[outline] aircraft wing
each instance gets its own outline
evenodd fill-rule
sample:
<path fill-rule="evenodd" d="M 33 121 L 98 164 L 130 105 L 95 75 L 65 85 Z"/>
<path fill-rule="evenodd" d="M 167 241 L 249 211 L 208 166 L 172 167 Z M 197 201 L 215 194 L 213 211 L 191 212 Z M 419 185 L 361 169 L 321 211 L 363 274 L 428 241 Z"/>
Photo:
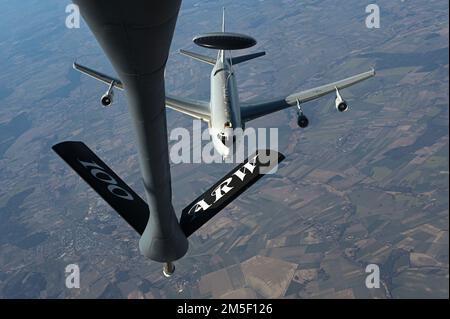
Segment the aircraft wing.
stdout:
<path fill-rule="evenodd" d="M 208 102 L 195 100 L 186 98 L 182 98 L 169 95 L 166 95 L 166 106 L 174 110 L 208 122 L 210 121 L 210 107 Z"/>
<path fill-rule="evenodd" d="M 124 87 L 121 81 L 115 78 L 111 77 L 107 75 L 79 64 L 75 62 L 73 65 L 73 68 L 78 71 L 87 75 L 108 85 L 109 85 L 113 82 L 114 82 L 114 86 L 119 89 L 123 91 Z"/>
<path fill-rule="evenodd" d="M 241 110 L 241 117 L 244 122 L 247 122 L 274 112 L 296 105 L 297 100 L 301 103 L 307 102 L 316 99 L 334 91 L 337 89 L 342 89 L 351 86 L 374 76 L 376 71 L 373 68 L 372 70 L 338 81 L 314 88 L 292 94 L 284 98 L 274 100 L 260 103 L 251 103 L 243 104 Z"/>
<path fill-rule="evenodd" d="M 183 98 L 167 95 L 166 96 L 166 106 L 174 110 L 208 122 L 210 121 L 210 110 L 209 103 L 204 101 L 200 101 L 187 98 Z M 73 65 L 74 69 L 93 78 L 106 84 L 110 85 L 114 82 L 114 86 L 123 91 L 124 87 L 121 81 L 117 79 L 85 66 L 79 64 L 75 62 Z"/>

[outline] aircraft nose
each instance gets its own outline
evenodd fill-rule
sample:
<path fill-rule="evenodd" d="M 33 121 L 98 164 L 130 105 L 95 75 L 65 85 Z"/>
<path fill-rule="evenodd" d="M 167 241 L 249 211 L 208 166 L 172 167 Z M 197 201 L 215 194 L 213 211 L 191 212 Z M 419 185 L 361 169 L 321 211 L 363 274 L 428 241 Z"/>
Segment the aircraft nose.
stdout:
<path fill-rule="evenodd" d="M 225 158 L 230 155 L 230 149 L 227 144 L 225 138 L 222 134 L 213 134 L 212 137 L 212 142 L 213 140 L 215 150 L 217 151 L 219 155 Z"/>
<path fill-rule="evenodd" d="M 230 148 L 225 146 L 225 148 L 224 146 L 221 150 L 221 154 L 224 159 L 226 159 L 230 157 L 231 155 L 231 150 Z"/>

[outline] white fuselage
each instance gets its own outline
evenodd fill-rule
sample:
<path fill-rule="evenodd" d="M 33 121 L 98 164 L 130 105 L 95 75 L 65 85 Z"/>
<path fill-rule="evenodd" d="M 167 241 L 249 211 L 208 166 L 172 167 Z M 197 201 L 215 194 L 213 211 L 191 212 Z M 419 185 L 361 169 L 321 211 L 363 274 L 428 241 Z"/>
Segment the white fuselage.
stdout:
<path fill-rule="evenodd" d="M 240 107 L 238 93 L 235 78 L 232 67 L 229 62 L 225 57 L 224 51 L 219 51 L 217 61 L 211 73 L 210 112 L 210 125 L 212 141 L 217 152 L 225 158 L 231 156 L 235 145 L 237 141 L 233 134 L 235 128 L 242 128 Z"/>

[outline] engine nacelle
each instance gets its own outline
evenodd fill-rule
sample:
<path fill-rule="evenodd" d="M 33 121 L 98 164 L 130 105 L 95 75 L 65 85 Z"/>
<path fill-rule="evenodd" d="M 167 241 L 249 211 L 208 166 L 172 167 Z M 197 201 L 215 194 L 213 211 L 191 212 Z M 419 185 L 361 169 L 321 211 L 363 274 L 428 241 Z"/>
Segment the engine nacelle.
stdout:
<path fill-rule="evenodd" d="M 348 111 L 348 106 L 346 102 L 347 101 L 338 101 L 336 98 L 336 109 L 340 112 L 344 112 Z"/>
<path fill-rule="evenodd" d="M 102 96 L 101 100 L 101 104 L 105 107 L 106 107 L 110 106 L 113 102 L 113 96 L 110 94 L 106 94 Z"/>
<path fill-rule="evenodd" d="M 301 114 L 298 116 L 297 123 L 300 128 L 305 128 L 309 125 L 309 121 L 307 117 L 305 115 Z"/>
<path fill-rule="evenodd" d="M 110 90 L 104 94 L 101 98 L 101 103 L 103 107 L 107 107 L 112 105 L 114 96 L 114 92 L 111 90 Z"/>
<path fill-rule="evenodd" d="M 336 109 L 340 112 L 344 112 L 348 111 L 348 105 L 346 101 L 344 100 L 340 94 L 338 89 L 336 87 L 336 94 L 335 105 Z"/>

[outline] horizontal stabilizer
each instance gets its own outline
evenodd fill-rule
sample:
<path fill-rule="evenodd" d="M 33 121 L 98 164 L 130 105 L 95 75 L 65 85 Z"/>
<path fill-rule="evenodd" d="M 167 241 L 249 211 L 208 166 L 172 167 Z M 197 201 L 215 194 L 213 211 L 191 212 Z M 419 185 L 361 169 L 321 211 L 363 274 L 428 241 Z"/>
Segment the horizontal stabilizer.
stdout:
<path fill-rule="evenodd" d="M 199 61 L 207 63 L 211 65 L 215 65 L 217 59 L 200 54 L 184 50 L 180 49 L 182 50 L 179 50 L 180 54 L 190 57 Z"/>
<path fill-rule="evenodd" d="M 149 208 L 145 201 L 141 198 L 117 175 L 82 142 L 68 141 L 53 146 L 52 149 L 88 184 L 124 219 L 141 235 L 145 230 L 149 216 Z"/>
<path fill-rule="evenodd" d="M 125 89 L 121 81 L 108 75 L 104 74 L 100 72 L 74 62 L 73 64 L 73 68 L 78 71 L 106 84 L 109 85 L 113 84 L 113 86 L 121 90 Z"/>
<path fill-rule="evenodd" d="M 231 58 L 230 60 L 231 64 L 235 65 L 237 64 L 251 60 L 265 55 L 265 52 L 263 51 L 261 52 L 256 53 L 240 56 Z"/>
<path fill-rule="evenodd" d="M 273 171 L 281 161 L 285 158 L 282 154 L 272 150 L 258 150 L 258 151 L 224 177 L 218 182 L 184 209 L 180 220 L 180 225 L 186 237 L 188 237 L 206 223 L 230 203 L 267 173 Z"/>

